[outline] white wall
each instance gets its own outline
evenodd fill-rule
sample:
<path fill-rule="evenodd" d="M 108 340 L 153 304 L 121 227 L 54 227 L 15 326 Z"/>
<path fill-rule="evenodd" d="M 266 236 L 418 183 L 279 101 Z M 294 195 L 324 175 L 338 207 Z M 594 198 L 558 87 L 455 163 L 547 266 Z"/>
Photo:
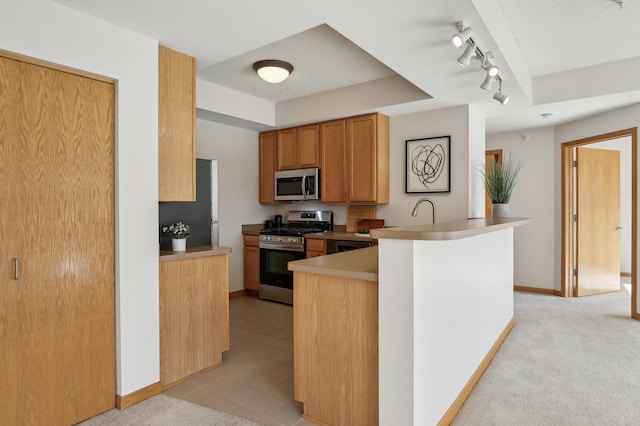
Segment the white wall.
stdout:
<path fill-rule="evenodd" d="M 79 13 L 50 1 L 40 0 L 0 0 L 0 46 L 5 50 L 62 65 L 106 76 L 117 80 L 116 135 L 116 249 L 116 376 L 117 394 L 124 395 L 159 381 L 159 347 L 158 254 L 157 103 L 157 42 Z"/>
<path fill-rule="evenodd" d="M 620 224 L 622 228 L 619 233 L 620 235 L 620 271 L 630 273 L 632 256 L 631 249 L 632 240 L 631 239 L 632 220 L 631 216 L 632 198 L 631 186 L 632 182 L 631 145 L 631 137 L 627 137 L 591 144 L 586 147 L 593 148 L 615 150 L 620 152 Z"/>
<path fill-rule="evenodd" d="M 431 223 L 431 212 L 428 203 L 421 205 L 417 217 L 412 217 L 411 213 L 417 201 L 424 197 L 431 199 L 435 204 L 437 222 L 444 222 L 457 219 L 464 219 L 468 217 L 469 207 L 469 168 L 469 106 L 462 106 L 453 108 L 415 113 L 391 117 L 390 122 L 390 204 L 378 206 L 378 217 L 385 219 L 385 224 L 399 226 Z M 427 194 L 405 193 L 405 176 L 406 140 L 451 135 L 451 192 Z"/>
<path fill-rule="evenodd" d="M 259 153 L 257 132 L 224 125 L 203 120 L 197 120 L 197 137 L 196 154 L 198 158 L 218 160 L 218 189 L 220 246 L 231 247 L 233 252 L 229 255 L 230 292 L 244 289 L 243 276 L 243 249 L 242 224 L 258 224 L 274 214 L 273 206 L 259 204 Z"/>
<path fill-rule="evenodd" d="M 556 127 L 555 138 L 554 166 L 555 192 L 556 206 L 554 214 L 554 232 L 558 236 L 555 240 L 555 249 L 556 253 L 560 253 L 561 238 L 560 206 L 561 194 L 561 176 L 560 174 L 561 152 L 560 148 L 562 143 L 586 138 L 640 126 L 640 104 L 636 104 L 622 108 L 565 124 Z M 554 275 L 556 279 L 555 288 L 560 290 L 561 280 L 561 267 L 558 259 L 556 263 Z M 637 301 L 640 300 L 640 295 L 637 294 Z M 640 249 L 636 251 L 640 254 Z"/>
<path fill-rule="evenodd" d="M 515 229 L 514 261 L 515 285 L 527 287 L 554 289 L 554 263 L 559 257 L 558 253 L 554 254 L 554 210 L 556 199 L 554 195 L 554 177 L 552 172 L 554 152 L 554 128 L 535 129 L 486 135 L 486 150 L 503 149 L 503 162 L 511 155 L 514 162 L 520 162 L 522 166 L 517 184 L 509 204 L 510 216 L 532 218 L 533 222 Z M 523 140 L 523 135 L 528 136 L 529 140 Z"/>

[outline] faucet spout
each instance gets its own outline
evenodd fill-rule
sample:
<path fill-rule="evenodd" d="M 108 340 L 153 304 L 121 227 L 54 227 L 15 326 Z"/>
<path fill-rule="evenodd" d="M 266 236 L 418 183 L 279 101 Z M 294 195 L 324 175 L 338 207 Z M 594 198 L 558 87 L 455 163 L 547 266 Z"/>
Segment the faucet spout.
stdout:
<path fill-rule="evenodd" d="M 431 204 L 432 210 L 432 218 L 434 225 L 436 221 L 435 208 L 434 203 L 429 199 L 425 198 L 421 198 L 423 199 L 418 200 L 411 214 L 414 217 L 416 217 L 418 212 L 418 207 L 425 201 Z"/>

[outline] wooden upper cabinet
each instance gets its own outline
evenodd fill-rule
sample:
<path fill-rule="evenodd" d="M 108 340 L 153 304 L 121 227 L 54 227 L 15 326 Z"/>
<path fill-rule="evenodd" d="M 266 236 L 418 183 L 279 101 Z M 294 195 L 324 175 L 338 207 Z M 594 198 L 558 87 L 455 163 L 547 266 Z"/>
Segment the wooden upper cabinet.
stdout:
<path fill-rule="evenodd" d="M 275 204 L 275 177 L 274 175 L 276 163 L 276 144 L 278 135 L 278 131 L 260 132 L 259 143 L 259 202 L 265 204 Z"/>
<path fill-rule="evenodd" d="M 285 170 L 298 168 L 297 165 L 297 128 L 281 129 L 277 131 L 277 159 L 276 170 Z"/>
<path fill-rule="evenodd" d="M 274 171 L 317 167 L 321 168 L 321 202 L 326 203 L 389 203 L 389 117 L 378 113 L 365 115 L 260 133 L 260 203 L 274 203 Z"/>
<path fill-rule="evenodd" d="M 331 202 L 344 202 L 346 198 L 346 172 L 345 168 L 346 158 L 346 119 L 320 123 L 320 147 L 321 189 L 321 200 L 326 203 Z"/>
<path fill-rule="evenodd" d="M 159 158 L 159 201 L 196 201 L 195 166 L 195 58 L 159 45 L 158 65 L 159 79 L 159 130 L 158 134 L 159 138 L 158 154 Z"/>
<path fill-rule="evenodd" d="M 308 168 L 319 167 L 320 163 L 319 136 L 319 124 L 314 124 L 310 125 L 304 126 L 297 128 L 297 156 L 298 160 L 297 164 L 299 168 Z"/>
<path fill-rule="evenodd" d="M 277 157 L 276 170 L 285 170 L 305 168 L 319 167 L 319 124 L 312 124 L 310 125 L 278 130 Z"/>
<path fill-rule="evenodd" d="M 366 202 L 389 203 L 389 117 L 377 113 L 349 118 L 346 120 L 347 128 L 346 148 L 347 168 L 347 185 L 346 202 Z"/>

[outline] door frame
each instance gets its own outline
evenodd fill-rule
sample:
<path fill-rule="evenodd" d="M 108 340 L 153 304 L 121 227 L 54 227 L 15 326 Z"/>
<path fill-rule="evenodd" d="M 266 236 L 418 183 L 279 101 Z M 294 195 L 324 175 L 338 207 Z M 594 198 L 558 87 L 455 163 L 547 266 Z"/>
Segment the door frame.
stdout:
<path fill-rule="evenodd" d="M 572 218 L 571 208 L 574 195 L 574 189 L 572 184 L 573 162 L 572 150 L 576 147 L 624 137 L 631 137 L 632 164 L 631 169 L 631 192 L 632 202 L 631 224 L 632 228 L 631 237 L 631 317 L 640 320 L 637 309 L 637 286 L 636 282 L 637 272 L 637 127 L 627 129 L 563 143 L 561 145 L 561 176 L 562 180 L 561 211 L 561 287 L 559 295 L 563 297 L 573 297 L 573 290 L 570 284 L 573 264 L 572 254 L 575 248 L 573 243 Z"/>

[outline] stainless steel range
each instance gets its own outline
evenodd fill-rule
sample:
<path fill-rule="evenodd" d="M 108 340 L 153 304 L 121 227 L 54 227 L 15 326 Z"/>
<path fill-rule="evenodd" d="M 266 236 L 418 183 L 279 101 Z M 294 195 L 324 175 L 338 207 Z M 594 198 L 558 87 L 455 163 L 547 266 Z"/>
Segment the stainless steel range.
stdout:
<path fill-rule="evenodd" d="M 304 235 L 310 233 L 325 232 L 333 230 L 333 211 L 290 211 L 287 216 L 287 224 L 277 228 L 269 228 L 261 230 L 259 243 L 260 253 L 260 279 L 259 298 L 266 299 L 289 304 L 293 304 L 293 273 L 287 269 L 288 262 L 306 258 L 306 247 Z"/>

